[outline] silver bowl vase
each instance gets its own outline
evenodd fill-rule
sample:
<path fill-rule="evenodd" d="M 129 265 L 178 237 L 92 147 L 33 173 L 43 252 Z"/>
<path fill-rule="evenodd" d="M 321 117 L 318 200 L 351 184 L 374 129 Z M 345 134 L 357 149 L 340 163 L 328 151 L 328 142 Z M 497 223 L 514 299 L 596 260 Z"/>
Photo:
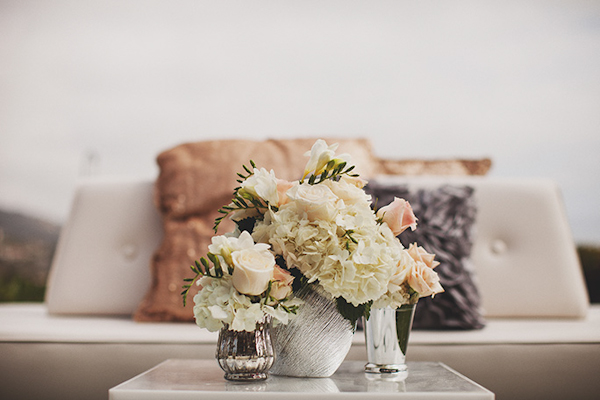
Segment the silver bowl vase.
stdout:
<path fill-rule="evenodd" d="M 270 372 L 274 375 L 294 377 L 306 377 L 315 378 L 330 377 L 339 367 L 344 360 L 351 347 L 355 327 L 338 312 L 334 299 L 319 284 L 310 284 L 295 294 L 305 302 L 300 308 L 296 317 L 286 325 L 280 324 L 272 330 L 272 338 L 275 350 L 276 358 Z"/>

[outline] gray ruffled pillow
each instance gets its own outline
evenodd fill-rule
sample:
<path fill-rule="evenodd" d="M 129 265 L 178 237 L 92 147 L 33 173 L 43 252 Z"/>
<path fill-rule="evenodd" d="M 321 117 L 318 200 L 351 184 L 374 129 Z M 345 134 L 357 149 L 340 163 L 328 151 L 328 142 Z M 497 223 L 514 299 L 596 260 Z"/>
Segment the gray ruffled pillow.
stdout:
<path fill-rule="evenodd" d="M 396 197 L 403 198 L 409 201 L 418 220 L 418 225 L 416 231 L 406 230 L 398 237 L 405 247 L 415 242 L 429 252 L 435 254 L 440 264 L 435 269 L 445 290 L 433 298 L 427 297 L 419 300 L 415 314 L 413 329 L 481 329 L 485 324 L 481 311 L 481 299 L 475 280 L 474 272 L 470 264 L 470 258 L 475 220 L 477 214 L 473 188 L 468 186 L 445 185 L 436 188 L 412 190 L 403 185 L 383 185 L 371 180 L 365 190 L 373 196 L 373 203 L 380 207 L 387 205 Z"/>

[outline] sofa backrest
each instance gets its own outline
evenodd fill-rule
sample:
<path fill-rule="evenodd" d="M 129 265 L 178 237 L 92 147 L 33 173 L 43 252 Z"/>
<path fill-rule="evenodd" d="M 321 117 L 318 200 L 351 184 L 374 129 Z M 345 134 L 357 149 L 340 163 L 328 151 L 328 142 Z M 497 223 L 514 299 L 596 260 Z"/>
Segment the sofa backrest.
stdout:
<path fill-rule="evenodd" d="M 51 314 L 84 314 L 129 315 L 135 310 L 150 285 L 150 260 L 154 251 L 162 240 L 163 232 L 159 214 L 153 203 L 153 182 L 141 180 L 111 180 L 83 180 L 75 190 L 69 217 L 61 231 L 47 283 L 46 303 Z"/>
<path fill-rule="evenodd" d="M 403 184 L 415 189 L 439 186 L 445 184 L 473 186 L 477 209 L 477 213 L 471 259 L 480 292 L 484 314 L 489 317 L 584 317 L 589 307 L 588 294 L 559 188 L 553 180 L 538 178 L 458 177 L 395 177 L 380 177 L 379 180 L 391 184 Z"/>
<path fill-rule="evenodd" d="M 490 177 L 396 177 L 381 177 L 380 181 L 394 184 L 401 183 L 414 187 L 428 187 L 447 183 L 473 186 L 478 209 L 475 238 L 471 256 L 481 294 L 485 316 L 493 317 L 581 317 L 586 314 L 589 304 L 583 277 L 558 187 L 553 181 L 541 179 L 502 179 Z M 161 219 L 153 203 L 153 182 L 140 180 L 122 181 L 92 181 L 81 182 L 76 191 L 69 219 L 63 227 L 48 281 L 46 301 L 50 314 L 95 314 L 128 315 L 134 312 L 151 284 L 150 261 L 163 236 Z"/>

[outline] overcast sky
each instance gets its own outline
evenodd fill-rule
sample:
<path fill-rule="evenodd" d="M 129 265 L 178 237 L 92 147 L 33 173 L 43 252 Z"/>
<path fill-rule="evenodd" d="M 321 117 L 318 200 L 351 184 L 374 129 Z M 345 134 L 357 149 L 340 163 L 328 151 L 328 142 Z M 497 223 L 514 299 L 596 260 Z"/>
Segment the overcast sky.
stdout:
<path fill-rule="evenodd" d="M 183 142 L 209 139 L 326 136 L 371 137 L 378 156 L 389 158 L 493 158 L 492 175 L 506 177 L 547 177 L 559 182 L 575 239 L 579 242 L 600 242 L 600 1 L 554 1 L 161 1 L 127 0 L 94 2 L 66 1 L 1 0 L 0 5 L 0 207 L 29 213 L 61 223 L 67 216 L 75 184 L 91 159 L 94 174 L 156 177 L 155 157 L 159 152 Z"/>

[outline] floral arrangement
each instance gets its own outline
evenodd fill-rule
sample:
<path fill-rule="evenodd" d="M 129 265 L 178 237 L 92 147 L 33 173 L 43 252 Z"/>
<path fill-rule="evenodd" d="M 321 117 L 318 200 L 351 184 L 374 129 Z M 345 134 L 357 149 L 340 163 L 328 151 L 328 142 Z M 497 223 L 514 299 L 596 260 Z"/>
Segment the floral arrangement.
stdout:
<path fill-rule="evenodd" d="M 191 267 L 197 276 L 186 280 L 184 299 L 192 284 L 198 283 L 202 288 L 194 298 L 194 314 L 198 325 L 214 331 L 227 324 L 234 330 L 254 330 L 256 323 L 269 314 L 276 323 L 287 323 L 297 312 L 302 303 L 293 293 L 303 285 L 318 284 L 336 301 L 339 312 L 353 323 L 362 316 L 368 317 L 371 307 L 397 307 L 443 291 L 436 272 L 434 256 L 415 244 L 405 249 L 396 236 L 408 228 L 415 229 L 417 220 L 408 201 L 396 198 L 391 204 L 374 211 L 370 197 L 363 189 L 366 184 L 355 172 L 348 155 L 334 155 L 338 144 L 330 145 L 319 139 L 307 154 L 309 158 L 301 180 L 291 182 L 277 178 L 274 172 L 258 167 L 251 161 L 251 168 L 243 166 L 245 173 L 238 174 L 240 186 L 234 190 L 232 203 L 219 210 L 222 214 L 215 222 L 215 233 L 223 218 L 228 217 L 237 223 L 235 231 L 223 236 L 213 237 L 207 256 Z"/>

